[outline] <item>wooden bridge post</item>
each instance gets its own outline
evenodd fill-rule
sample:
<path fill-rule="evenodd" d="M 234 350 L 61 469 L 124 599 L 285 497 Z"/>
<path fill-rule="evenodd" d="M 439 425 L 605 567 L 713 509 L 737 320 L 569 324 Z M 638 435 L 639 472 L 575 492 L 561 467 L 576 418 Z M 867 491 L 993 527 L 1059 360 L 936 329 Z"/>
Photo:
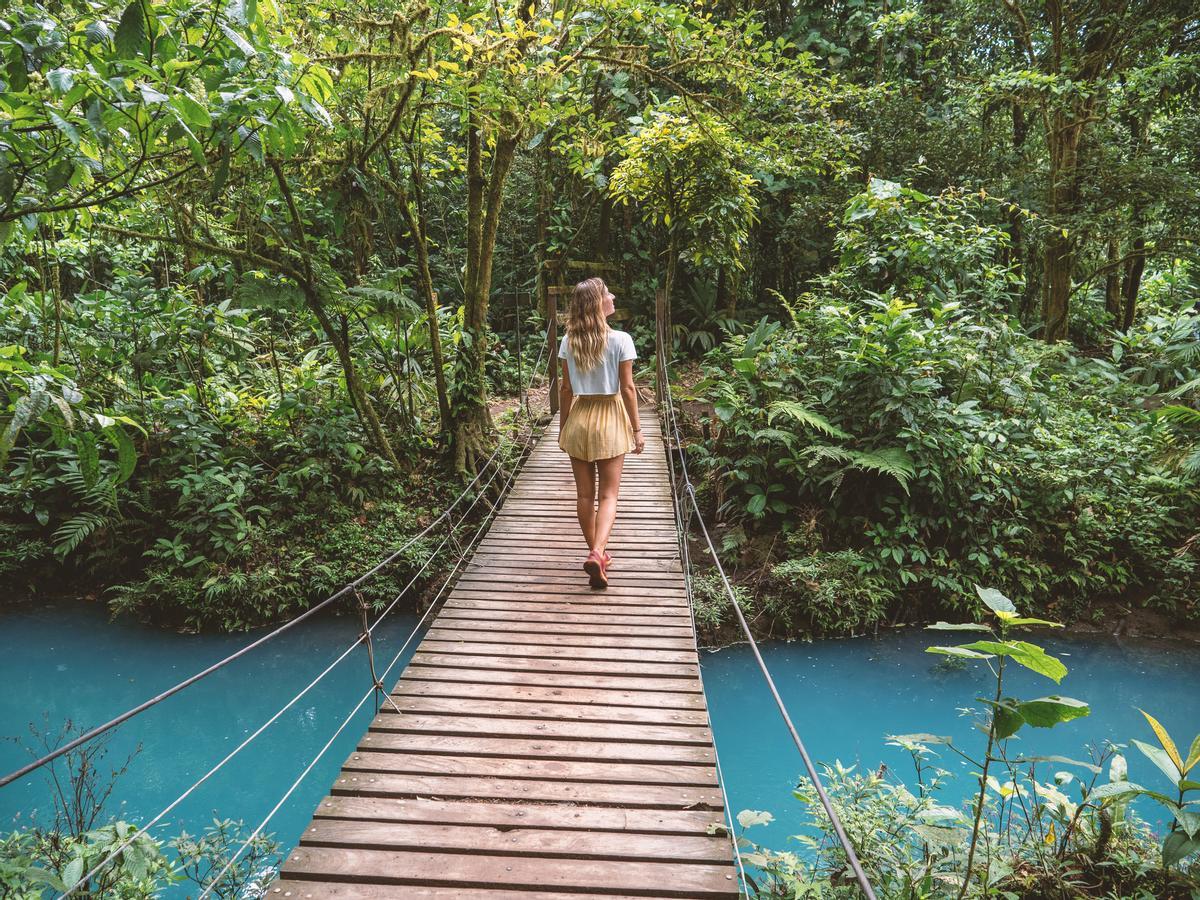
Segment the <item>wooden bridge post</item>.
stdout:
<path fill-rule="evenodd" d="M 666 343 L 669 333 L 669 327 L 666 321 L 666 295 L 664 289 L 660 288 L 656 290 L 655 321 L 656 346 L 655 350 L 656 362 L 656 383 L 655 388 L 657 404 L 661 407 L 665 397 L 666 383 L 666 361 L 667 347 Z"/>
<path fill-rule="evenodd" d="M 559 380 L 557 318 L 557 291 L 549 290 L 546 295 L 547 335 L 549 358 L 549 409 L 552 416 L 559 411 Z"/>

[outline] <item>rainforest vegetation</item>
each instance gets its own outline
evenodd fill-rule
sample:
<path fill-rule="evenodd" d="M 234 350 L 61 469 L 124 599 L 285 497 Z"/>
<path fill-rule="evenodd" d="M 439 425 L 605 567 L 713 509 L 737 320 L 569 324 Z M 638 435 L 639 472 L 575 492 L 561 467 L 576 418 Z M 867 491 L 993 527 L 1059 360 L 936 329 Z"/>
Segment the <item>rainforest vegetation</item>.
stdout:
<path fill-rule="evenodd" d="M 492 450 L 499 427 L 491 403 L 534 381 L 549 289 L 596 271 L 610 278 L 644 361 L 652 352 L 654 291 L 667 292 L 676 390 L 697 469 L 729 473 L 704 492 L 739 580 L 759 607 L 759 625 L 784 633 L 855 631 L 971 605 L 979 581 L 1068 619 L 1145 606 L 1182 621 L 1197 618 L 1200 345 L 1198 27 L 1191 3 L 852 3 L 764 6 L 609 3 L 498 7 L 261 2 L 134 2 L 124 5 L 16 3 L 1 21 L 0 372 L 0 575 L 21 594 L 90 593 L 121 612 L 189 628 L 241 628 L 298 611 L 421 525 Z M 704 621 L 725 615 L 714 599 Z"/>
<path fill-rule="evenodd" d="M 509 459 L 545 414 L 547 305 L 560 288 L 595 273 L 606 278 L 639 351 L 638 380 L 653 388 L 656 293 L 665 296 L 670 382 L 683 451 L 738 594 L 763 635 L 857 635 L 889 624 L 992 616 L 980 584 L 1031 616 L 1111 627 L 1133 615 L 1161 633 L 1200 624 L 1200 12 L 1192 0 L 787 0 L 770 3 L 540 0 L 528 3 L 308 0 L 11 1 L 0 15 L 0 601 L 80 595 L 166 628 L 233 631 L 290 619 L 417 534 L 497 455 Z M 1200 815 L 1186 806 L 1188 753 L 1150 747 L 1175 767 L 1180 817 L 1164 850 L 1134 826 L 1113 838 L 1115 803 L 1135 793 L 1118 785 L 1092 804 L 1052 798 L 1061 845 L 1045 841 L 1045 818 L 1023 829 L 1013 868 L 987 896 L 1072 896 L 1041 874 L 1100 848 L 1121 855 L 1104 891 L 1174 891 L 1179 861 L 1200 850 Z M 911 844 L 879 851 L 899 896 L 940 896 L 949 870 L 934 787 L 903 795 L 864 775 L 834 771 L 834 794 L 882 829 L 910 827 Z M 78 820 L 54 834 L 17 834 L 0 846 L 0 877 L 53 879 L 124 836 Z M 842 889 L 842 859 L 822 850 L 815 870 L 764 850 L 765 890 Z M 362 593 L 376 603 L 422 572 L 432 538 L 419 540 Z M 731 613 L 721 579 L 698 572 L 695 600 L 699 624 L 719 637 Z M 165 866 L 151 842 L 114 877 L 132 897 L 151 891 Z M 969 842 L 992 844 L 1013 796 L 983 790 Z M 190 864 L 221 853 L 236 825 L 218 821 L 208 835 L 184 840 Z M 935 743 L 918 734 L 905 739 L 922 778 Z M 1117 785 L 1125 772 L 1110 751 L 1087 764 Z"/>

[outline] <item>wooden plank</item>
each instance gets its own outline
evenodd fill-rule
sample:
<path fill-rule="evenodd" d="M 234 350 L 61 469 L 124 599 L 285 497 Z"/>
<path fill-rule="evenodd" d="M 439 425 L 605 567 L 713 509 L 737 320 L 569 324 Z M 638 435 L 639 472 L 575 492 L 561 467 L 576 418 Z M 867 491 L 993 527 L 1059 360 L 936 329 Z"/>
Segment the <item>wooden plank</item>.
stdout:
<path fill-rule="evenodd" d="M 476 611 L 443 611 L 438 620 L 440 627 L 456 630 L 492 634 L 498 630 L 536 635 L 609 635 L 650 639 L 662 637 L 692 641 L 691 622 L 682 616 L 671 619 L 645 617 L 632 623 L 620 622 L 609 624 L 612 620 L 599 616 L 583 622 L 564 622 L 553 616 L 549 619 L 536 618 L 537 614 L 528 612 L 489 613 Z"/>
<path fill-rule="evenodd" d="M 371 723 L 371 730 L 385 732 L 445 734 L 450 735 L 475 735 L 483 737 L 513 737 L 575 739 L 599 741 L 624 741 L 650 743 L 707 744 L 711 742 L 711 733 L 705 726 L 567 721 L 532 718 L 493 718 L 477 716 L 443 716 L 394 713 L 385 706 Z"/>
<path fill-rule="evenodd" d="M 532 738 L 490 737 L 453 735 L 406 734 L 372 731 L 361 737 L 359 750 L 407 753 L 483 756 L 498 758 L 526 758 L 540 760 L 591 760 L 638 763 L 667 763 L 685 765 L 712 765 L 715 761 L 715 753 L 711 747 L 704 745 L 637 743 L 614 741 L 591 741 Z"/>
<path fill-rule="evenodd" d="M 711 810 L 722 810 L 722 796 L 718 787 L 578 782 L 544 779 L 540 780 L 446 775 L 359 773 L 344 769 L 334 783 L 332 793 L 343 795 L 390 797 L 430 797 L 442 799 L 465 799 L 563 803 L 634 808 L 682 809 L 704 807 Z"/>
<path fill-rule="evenodd" d="M 402 799 L 328 795 L 317 805 L 315 819 L 352 819 L 382 822 L 435 823 L 489 826 L 507 831 L 523 828 L 581 830 L 596 832 L 632 832 L 640 834 L 671 834 L 682 835 L 705 833 L 711 824 L 723 821 L 718 812 L 704 810 L 659 810 L 637 809 L 624 810 L 605 807 L 565 806 L 416 799 Z"/>
<path fill-rule="evenodd" d="M 306 877 L 302 879 L 283 878 L 274 882 L 266 897 L 284 900 L 464 900 L 463 888 L 456 887 L 444 888 L 416 885 L 404 885 L 361 883 L 346 883 L 318 880 Z M 470 892 L 471 900 L 563 900 L 596 900 L 597 894 L 538 890 L 534 893 L 519 889 L 511 890 L 473 887 Z M 645 900 L 645 894 L 639 896 L 606 893 L 603 900 Z"/>
<path fill-rule="evenodd" d="M 523 597 L 504 597 L 479 599 L 468 597 L 450 597 L 441 613 L 484 614 L 526 613 L 539 620 L 572 622 L 629 620 L 630 624 L 640 620 L 660 621 L 691 620 L 690 613 L 686 606 L 680 604 L 645 606 L 635 603 L 622 605 L 605 603 L 603 598 L 578 602 L 546 600 L 528 600 Z"/>
<path fill-rule="evenodd" d="M 546 703 L 578 703 L 601 707 L 645 707 L 658 710 L 689 709 L 705 709 L 702 695 L 653 691 L 611 690 L 577 687 L 554 687 L 462 682 L 430 682 L 403 678 L 392 691 L 392 697 L 443 697 L 484 698 L 495 701 L 516 700 Z"/>
<path fill-rule="evenodd" d="M 542 647 L 610 648 L 635 648 L 653 650 L 679 650 L 695 655 L 694 641 L 689 637 L 676 637 L 660 634 L 647 637 L 590 632 L 576 633 L 552 629 L 499 630 L 498 626 L 481 631 L 456 627 L 447 623 L 439 623 L 428 630 L 426 640 L 476 644 L 516 646 L 527 644 Z M 682 661 L 673 656 L 669 661 Z"/>
<path fill-rule="evenodd" d="M 515 672 L 557 672 L 593 675 L 631 675 L 641 677 L 658 678 L 699 679 L 698 664 L 662 664 L 646 665 L 622 661 L 571 658 L 563 659 L 516 656 L 502 657 L 496 656 L 432 651 L 421 644 L 411 661 L 418 665 L 440 665 L 459 668 L 498 669 Z"/>
<path fill-rule="evenodd" d="M 499 658 L 511 656 L 526 658 L 554 659 L 581 662 L 586 660 L 639 662 L 647 672 L 649 667 L 660 663 L 665 664 L 689 663 L 696 659 L 695 650 L 662 650 L 618 647 L 546 646 L 533 643 L 509 644 L 489 644 L 484 647 L 455 640 L 439 640 L 427 638 L 419 647 L 426 652 L 442 654 L 461 654 Z"/>
<path fill-rule="evenodd" d="M 514 700 L 463 698 L 453 698 L 441 696 L 413 696 L 393 695 L 392 704 L 401 711 L 430 715 L 466 715 L 523 718 L 577 720 L 600 722 L 644 722 L 664 724 L 674 723 L 707 726 L 707 715 L 702 711 L 602 705 L 581 703 Z"/>
<path fill-rule="evenodd" d="M 582 673 L 532 670 L 525 671 L 502 668 L 486 668 L 430 663 L 428 656 L 423 663 L 420 659 L 409 666 L 405 673 L 405 681 L 468 682 L 489 684 L 522 685 L 557 688 L 600 688 L 638 692 L 649 691 L 698 695 L 702 696 L 699 681 L 689 677 L 652 677 L 644 675 L 606 675 L 586 672 Z"/>
<path fill-rule="evenodd" d="M 536 858 L 489 856 L 481 854 L 432 853 L 315 847 L 295 850 L 281 868 L 283 876 L 290 878 L 369 881 L 374 883 L 436 885 L 466 889 L 503 887 L 536 890 L 543 888 L 610 893 L 622 892 L 667 898 L 690 897 L 729 897 L 734 879 L 730 865 L 686 864 L 629 861 L 618 866 L 595 860 L 560 859 L 551 867 Z"/>
<path fill-rule="evenodd" d="M 527 604 L 494 604 L 492 609 L 485 605 L 464 606 L 461 601 L 455 601 L 441 610 L 439 620 L 453 623 L 453 627 L 466 627 L 466 622 L 485 623 L 497 621 L 518 622 L 530 624 L 541 623 L 565 626 L 571 625 L 586 627 L 602 625 L 691 630 L 692 625 L 689 616 L 684 611 L 667 609 L 657 613 L 643 614 L 627 611 L 620 614 L 603 614 L 590 611 L 584 612 L 567 612 L 562 605 L 555 605 L 549 610 L 529 609 Z"/>
<path fill-rule="evenodd" d="M 411 753 L 373 752 L 355 750 L 341 770 L 356 773 L 447 775 L 492 778 L 586 782 L 678 785 L 682 786 L 711 787 L 716 785 L 715 769 L 697 766 L 658 764 L 547 760 L 542 759 L 428 755 Z"/>
<path fill-rule="evenodd" d="M 316 847 L 341 847 L 383 850 L 428 850 L 553 858 L 602 859 L 615 861 L 634 860 L 723 863 L 728 857 L 728 841 L 724 838 L 699 835 L 663 835 L 524 828 L 504 830 L 485 826 L 365 822 L 361 821 L 317 820 L 301 836 L 301 845 Z"/>

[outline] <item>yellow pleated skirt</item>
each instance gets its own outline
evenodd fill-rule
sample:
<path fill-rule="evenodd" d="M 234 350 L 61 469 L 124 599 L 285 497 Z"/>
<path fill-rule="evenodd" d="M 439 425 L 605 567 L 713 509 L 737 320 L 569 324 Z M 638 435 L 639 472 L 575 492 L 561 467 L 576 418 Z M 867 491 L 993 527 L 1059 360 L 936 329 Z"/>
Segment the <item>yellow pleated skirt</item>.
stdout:
<path fill-rule="evenodd" d="M 573 458 L 588 461 L 607 459 L 631 452 L 636 447 L 632 425 L 620 393 L 609 395 L 581 395 L 573 398 L 566 422 L 560 430 L 559 447 Z"/>

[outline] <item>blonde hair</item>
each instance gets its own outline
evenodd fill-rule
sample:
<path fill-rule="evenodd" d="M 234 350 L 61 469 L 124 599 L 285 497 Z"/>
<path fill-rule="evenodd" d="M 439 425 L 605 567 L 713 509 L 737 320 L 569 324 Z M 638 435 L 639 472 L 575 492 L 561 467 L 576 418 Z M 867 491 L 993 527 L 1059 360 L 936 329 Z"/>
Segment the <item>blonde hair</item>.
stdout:
<path fill-rule="evenodd" d="M 610 329 L 603 309 L 608 290 L 604 281 L 597 276 L 575 284 L 572 294 L 566 324 L 568 345 L 579 372 L 586 372 L 598 366 L 606 351 Z"/>

